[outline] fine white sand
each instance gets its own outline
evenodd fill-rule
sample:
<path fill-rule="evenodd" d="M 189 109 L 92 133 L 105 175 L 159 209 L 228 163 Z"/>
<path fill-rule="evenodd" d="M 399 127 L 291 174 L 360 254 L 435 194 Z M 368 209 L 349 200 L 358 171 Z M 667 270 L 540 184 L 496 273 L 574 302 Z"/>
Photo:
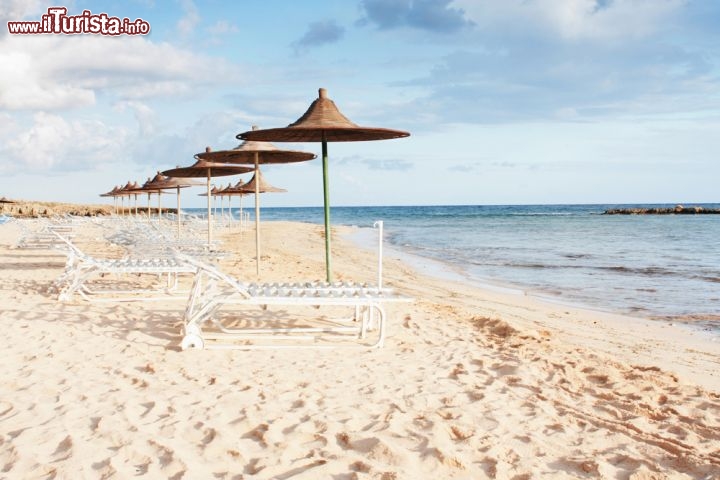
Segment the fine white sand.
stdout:
<path fill-rule="evenodd" d="M 385 282 L 415 299 L 414 303 L 388 305 L 388 337 L 382 350 L 179 350 L 184 302 L 118 303 L 59 302 L 47 289 L 63 270 L 65 257 L 56 251 L 13 249 L 21 230 L 14 221 L 0 227 L 0 324 L 3 330 L 0 394 L 0 478 L 318 479 L 574 478 L 645 479 L 719 479 L 720 467 L 720 343 L 693 329 L 541 302 L 535 298 L 480 289 L 457 282 L 426 277 L 395 258 L 385 259 Z M 263 223 L 262 281 L 323 279 L 324 272 L 322 227 L 288 222 Z M 240 278 L 255 281 L 254 232 L 218 231 L 229 254 L 220 263 L 222 270 Z M 334 236 L 334 271 L 341 280 L 375 281 L 375 255 Z M 121 250 L 105 245 L 102 228 L 92 223 L 80 228 L 76 242 L 95 256 L 118 256 Z"/>

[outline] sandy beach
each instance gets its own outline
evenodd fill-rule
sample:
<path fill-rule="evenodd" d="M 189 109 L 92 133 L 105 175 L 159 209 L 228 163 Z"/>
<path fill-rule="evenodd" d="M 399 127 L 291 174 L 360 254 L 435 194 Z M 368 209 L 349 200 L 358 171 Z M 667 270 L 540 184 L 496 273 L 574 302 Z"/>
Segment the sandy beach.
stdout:
<path fill-rule="evenodd" d="M 17 223 L 41 220 L 14 220 L 0 227 L 0 323 L 4 332 L 0 395 L 0 478 L 68 479 L 72 478 L 273 479 L 563 479 L 590 478 L 644 480 L 677 479 L 720 479 L 720 341 L 692 328 L 549 303 L 533 297 L 491 290 L 426 275 L 390 254 L 384 261 L 385 282 L 415 301 L 388 305 L 387 339 L 383 348 L 371 350 L 180 350 L 183 302 L 117 303 L 60 302 L 48 289 L 64 269 L 65 257 L 61 251 L 13 248 L 22 232 Z M 262 281 L 314 280 L 324 278 L 323 227 L 293 222 L 264 222 Z M 375 281 L 376 252 L 362 249 L 347 239 L 354 229 L 344 227 L 334 230 L 334 269 L 339 280 Z M 235 277 L 256 281 L 253 231 L 218 230 L 226 255 L 219 268 Z M 108 229 L 90 220 L 77 228 L 76 243 L 95 256 L 119 256 L 122 252 L 103 238 Z"/>

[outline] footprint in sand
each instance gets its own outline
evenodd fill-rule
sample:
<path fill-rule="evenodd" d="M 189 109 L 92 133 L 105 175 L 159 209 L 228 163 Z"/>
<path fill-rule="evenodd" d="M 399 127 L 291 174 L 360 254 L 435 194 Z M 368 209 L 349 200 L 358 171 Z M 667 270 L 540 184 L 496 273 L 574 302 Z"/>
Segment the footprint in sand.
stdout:
<path fill-rule="evenodd" d="M 508 363 L 497 363 L 490 366 L 490 368 L 496 372 L 498 376 L 505 376 L 514 375 L 517 373 L 519 366 L 518 364 L 513 365 Z"/>
<path fill-rule="evenodd" d="M 263 447 L 267 447 L 267 443 L 265 439 L 265 435 L 269 429 L 268 425 L 263 423 L 259 425 L 242 436 L 242 438 L 247 438 L 252 439 L 256 441 Z"/>
<path fill-rule="evenodd" d="M 117 474 L 117 470 L 113 467 L 109 457 L 99 462 L 96 462 L 91 465 L 93 470 L 97 473 L 97 478 L 110 478 Z"/>
<path fill-rule="evenodd" d="M 13 405 L 11 403 L 4 401 L 0 401 L 0 418 L 4 417 L 14 409 Z"/>
<path fill-rule="evenodd" d="M 186 471 L 186 465 L 181 461 L 175 458 L 174 452 L 171 448 L 151 440 L 148 443 L 154 452 L 154 457 L 157 459 L 163 473 L 168 478 L 174 477 L 175 478 L 182 478 L 182 473 Z"/>
<path fill-rule="evenodd" d="M 71 457 L 73 452 L 72 451 L 73 443 L 72 438 L 68 435 L 60 442 L 58 444 L 55 451 L 52 453 L 53 461 L 57 461 L 56 462 L 65 460 Z"/>
<path fill-rule="evenodd" d="M 401 465 L 405 462 L 403 456 L 394 451 L 391 446 L 376 437 L 369 437 L 356 440 L 352 440 L 345 434 L 339 434 L 338 442 L 346 448 L 362 453 L 364 457 L 386 465 Z"/>

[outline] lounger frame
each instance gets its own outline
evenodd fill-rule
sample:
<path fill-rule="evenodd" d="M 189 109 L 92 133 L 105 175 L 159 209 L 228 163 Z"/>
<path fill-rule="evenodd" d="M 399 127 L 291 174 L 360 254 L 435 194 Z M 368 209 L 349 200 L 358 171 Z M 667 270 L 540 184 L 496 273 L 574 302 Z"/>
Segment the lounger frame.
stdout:
<path fill-rule="evenodd" d="M 379 228 L 378 267 L 378 285 L 344 282 L 327 283 L 322 282 L 266 283 L 243 283 L 212 266 L 189 257 L 184 257 L 185 262 L 196 266 L 197 270 L 183 318 L 183 331 L 182 348 L 248 349 L 279 348 L 329 348 L 346 347 L 379 348 L 384 345 L 386 334 L 386 312 L 383 305 L 388 302 L 409 302 L 413 299 L 397 294 L 392 288 L 382 288 L 382 222 L 376 222 L 374 226 Z M 300 319 L 302 325 L 284 325 L 280 315 L 267 314 L 267 318 L 257 321 L 258 325 L 249 326 L 252 307 L 264 309 L 284 307 L 292 318 L 300 307 L 336 307 L 346 309 L 350 314 L 333 319 L 321 318 L 317 315 Z M 247 326 L 239 328 L 228 325 L 228 320 L 245 320 Z"/>
<path fill-rule="evenodd" d="M 55 282 L 54 287 L 58 294 L 58 301 L 69 301 L 76 294 L 85 300 L 92 302 L 110 301 L 114 302 L 129 301 L 182 300 L 187 299 L 187 292 L 179 289 L 178 276 L 185 274 L 189 276 L 196 272 L 196 268 L 179 259 L 173 252 L 168 251 L 165 255 L 145 258 L 98 259 L 85 254 L 67 238 L 55 233 L 62 243 L 67 255 L 65 271 Z M 157 283 L 151 288 L 141 288 L 120 289 L 116 288 L 96 289 L 91 288 L 91 282 L 109 275 L 121 275 L 126 281 L 132 276 L 144 276 L 151 275 L 162 281 Z"/>

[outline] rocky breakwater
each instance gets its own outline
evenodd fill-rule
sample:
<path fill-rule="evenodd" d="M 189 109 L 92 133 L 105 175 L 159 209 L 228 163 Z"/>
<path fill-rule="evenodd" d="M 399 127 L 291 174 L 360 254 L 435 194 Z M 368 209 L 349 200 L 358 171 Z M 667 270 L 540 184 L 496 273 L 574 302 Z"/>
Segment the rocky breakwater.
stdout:
<path fill-rule="evenodd" d="M 705 208 L 701 206 L 688 206 L 678 205 L 674 207 L 659 207 L 645 208 L 641 207 L 631 208 L 623 208 L 609 209 L 604 211 L 604 214 L 609 215 L 649 215 L 664 214 L 668 215 L 677 214 L 683 215 L 684 214 L 720 214 L 720 208 Z"/>

